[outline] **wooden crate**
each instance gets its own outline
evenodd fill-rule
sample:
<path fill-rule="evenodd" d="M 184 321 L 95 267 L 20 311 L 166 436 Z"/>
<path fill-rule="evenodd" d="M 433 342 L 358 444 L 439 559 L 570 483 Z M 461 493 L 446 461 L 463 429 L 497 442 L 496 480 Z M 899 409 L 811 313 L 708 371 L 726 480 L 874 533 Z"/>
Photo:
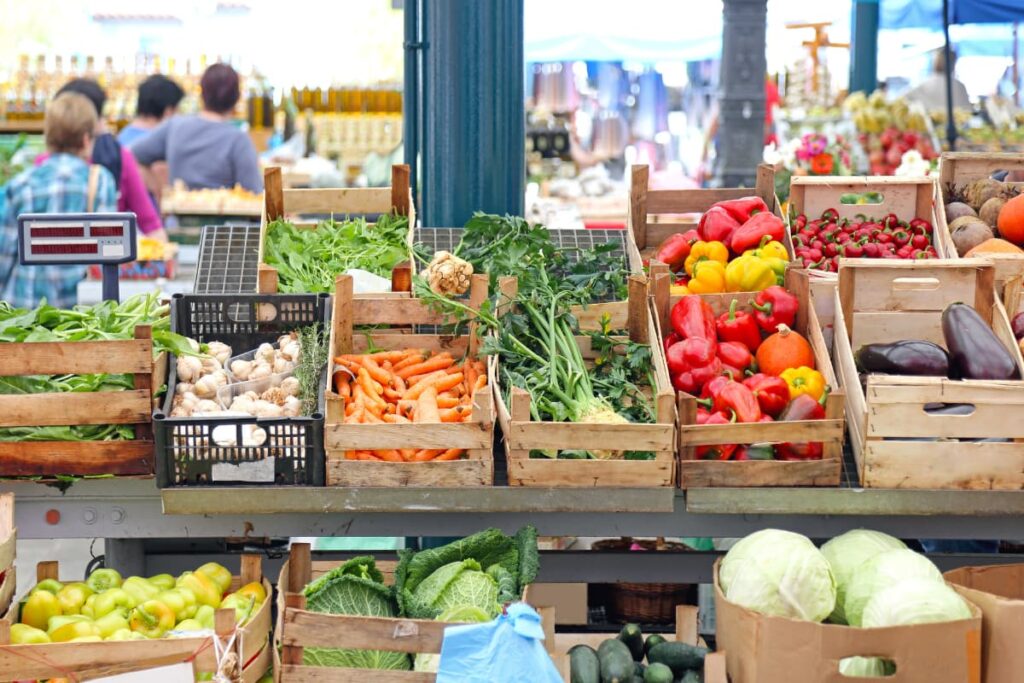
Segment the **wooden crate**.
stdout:
<path fill-rule="evenodd" d="M 819 218 L 826 209 L 835 209 L 841 218 L 853 219 L 860 214 L 879 219 L 892 212 L 904 221 L 919 217 L 929 221 L 933 227 L 933 243 L 940 258 L 955 258 L 956 254 L 950 243 L 936 178 L 931 177 L 853 176 L 793 176 L 789 204 L 790 215 L 805 214 L 810 221 Z M 841 195 L 849 193 L 864 193 L 873 191 L 882 194 L 882 202 L 875 204 L 853 205 L 840 203 Z M 814 277 L 836 279 L 836 273 L 811 271 Z M 876 262 L 883 259 L 850 259 Z"/>
<path fill-rule="evenodd" d="M 6 613 L 10 607 L 16 588 L 15 558 L 16 554 L 16 531 L 14 513 L 15 493 L 2 493 L 0 497 L 0 613 Z"/>
<path fill-rule="evenodd" d="M 815 355 L 816 366 L 833 390 L 826 401 L 826 420 L 718 425 L 700 425 L 696 424 L 697 398 L 682 392 L 678 392 L 679 470 L 680 488 L 719 487 L 808 486 L 837 486 L 840 481 L 844 430 L 843 417 L 844 394 L 838 383 L 809 292 L 809 279 L 806 272 L 791 269 L 787 271 L 786 288 L 797 296 L 800 302 L 795 329 L 807 338 Z M 696 446 L 713 444 L 778 442 L 822 442 L 824 447 L 823 459 L 808 461 L 717 461 L 696 459 Z M 669 296 L 667 279 L 661 278 L 655 289 L 655 305 L 658 312 L 659 335 L 670 329 L 669 316 L 671 308 L 681 298 Z M 751 296 L 728 294 L 702 295 L 717 315 L 727 312 L 733 299 L 738 299 L 747 311 L 752 311 L 749 303 Z"/>
<path fill-rule="evenodd" d="M 1017 171 L 1024 170 L 1024 154 L 1018 153 L 984 152 L 942 152 L 939 163 L 939 189 L 941 202 L 943 206 L 948 202 L 947 189 L 950 184 L 959 186 L 966 185 L 976 180 L 990 177 L 995 171 Z M 1024 255 L 1000 253 L 986 253 L 983 257 L 992 260 L 995 266 L 997 283 L 1001 285 L 1011 278 L 1024 275 Z M 950 258 L 956 258 L 957 254 L 947 225 L 944 236 L 948 244 Z M 1020 188 L 1024 191 L 1024 183 L 1015 183 Z"/>
<path fill-rule="evenodd" d="M 212 673 L 217 669 L 212 637 L 208 636 L 129 641 L 115 641 L 10 645 L 9 628 L 18 621 L 19 605 L 13 604 L 0 621 L 0 672 L 2 680 L 39 679 L 75 675 L 81 679 L 90 679 L 191 661 L 196 673 Z M 260 661 L 267 665 L 268 655 L 266 651 L 272 626 L 271 609 L 272 586 L 262 574 L 260 555 L 242 555 L 240 575 L 233 577 L 231 591 L 253 581 L 261 581 L 268 597 L 247 624 L 239 628 L 237 640 L 240 650 L 240 659 L 248 674 L 242 677 L 246 682 L 258 680 L 267 669 L 258 670 Z M 234 609 L 223 609 L 216 612 L 216 631 L 223 640 L 235 630 Z M 37 567 L 37 581 L 58 578 L 58 562 L 40 562 Z M 64 581 L 80 580 L 68 576 Z"/>
<path fill-rule="evenodd" d="M 673 485 L 675 473 L 675 415 L 674 396 L 652 313 L 646 297 L 647 279 L 634 275 L 629 280 L 629 301 L 593 305 L 576 312 L 582 330 L 600 330 L 601 316 L 608 314 L 612 329 L 626 328 L 632 341 L 651 344 L 656 384 L 652 389 L 657 422 L 652 424 L 597 424 L 554 422 L 535 422 L 530 418 L 530 394 L 517 388 L 512 388 L 510 406 L 506 405 L 498 383 L 494 385 L 499 423 L 501 424 L 508 464 L 508 482 L 513 486 L 552 487 L 660 487 Z M 607 450 L 654 451 L 654 460 L 622 460 L 530 459 L 530 450 Z M 584 359 L 593 359 L 589 336 L 578 336 L 577 340 Z"/>
<path fill-rule="evenodd" d="M 392 291 L 407 291 L 411 289 L 411 274 L 416 271 L 412 254 L 416 218 L 410 185 L 410 170 L 408 165 L 393 165 L 391 187 L 377 188 L 284 189 L 280 167 L 266 168 L 264 182 L 264 198 L 258 260 L 258 294 L 272 294 L 278 292 L 278 274 L 276 269 L 264 263 L 264 245 L 268 224 L 277 219 L 296 214 L 332 214 L 337 218 L 362 215 L 395 213 L 407 216 L 409 220 L 408 244 L 410 260 L 394 268 L 392 274 Z M 316 229 L 316 223 L 295 223 L 298 228 Z"/>
<path fill-rule="evenodd" d="M 63 441 L 0 442 L 0 477 L 75 475 L 131 475 L 152 476 L 154 471 L 154 446 L 151 417 L 154 406 L 153 389 L 163 384 L 166 376 L 166 357 L 154 360 L 150 327 L 135 328 L 134 340 L 10 343 L 0 344 L 0 376 L 112 373 L 134 374 L 134 389 L 129 391 L 78 393 L 56 393 L 0 395 L 0 427 L 78 425 L 132 425 L 135 431 L 134 440 L 77 442 Z"/>
<path fill-rule="evenodd" d="M 554 641 L 553 658 L 566 683 L 570 683 L 570 669 L 568 651 L 576 645 L 586 645 L 596 650 L 601 642 L 618 636 L 618 632 L 588 632 L 586 633 L 553 633 L 548 638 Z M 703 647 L 707 644 L 700 637 L 698 631 L 698 621 L 699 611 L 696 606 L 678 605 L 676 611 L 675 641 Z M 707 654 L 704 669 L 703 683 L 727 683 L 724 651 Z M 548 620 L 544 620 L 547 631 Z"/>
<path fill-rule="evenodd" d="M 282 568 L 278 579 L 277 618 L 274 632 L 275 654 L 275 683 L 434 683 L 435 673 L 310 666 L 302 664 L 304 647 L 323 647 L 379 650 L 417 654 L 440 654 L 444 629 L 453 624 L 441 621 L 327 614 L 307 611 L 303 590 L 308 584 L 341 564 L 337 561 L 311 561 L 309 544 L 296 543 L 291 546 L 289 558 Z M 378 562 L 377 567 L 384 575 L 386 584 L 392 584 L 396 562 Z M 543 618 L 546 633 L 553 633 L 554 617 L 551 608 L 537 608 Z M 548 638 L 546 644 L 553 645 L 553 638 Z"/>
<path fill-rule="evenodd" d="M 688 219 L 687 214 L 701 214 L 717 202 L 755 195 L 762 198 L 771 211 L 778 213 L 774 184 L 774 166 L 762 163 L 758 166 L 755 188 L 686 189 L 666 190 L 648 190 L 649 170 L 647 165 L 636 165 L 631 168 L 630 205 L 627 221 L 627 256 L 631 272 L 644 273 L 643 262 L 652 258 L 663 241 L 673 234 L 684 233 L 697 227 L 697 223 Z"/>
<path fill-rule="evenodd" d="M 941 312 L 950 302 L 970 302 L 989 323 L 1024 372 L 1024 366 L 1002 304 L 994 295 L 995 270 L 990 261 L 979 259 L 907 263 L 895 261 L 867 262 L 853 260 L 842 263 L 836 297 L 835 356 L 845 396 L 850 439 L 863 487 L 934 489 L 995 489 L 1012 490 L 1024 488 L 1024 425 L 1017 412 L 1024 407 L 1024 381 L 949 380 L 944 378 L 879 375 L 868 376 L 866 390 L 861 387 L 853 352 L 865 343 L 885 343 L 905 339 L 923 339 L 945 345 L 941 329 Z M 975 411 L 967 416 L 930 415 L 925 412 L 927 403 L 973 404 Z M 962 439 L 1005 438 L 1011 442 L 969 442 Z"/>
<path fill-rule="evenodd" d="M 496 380 L 496 358 L 487 358 L 489 385 L 474 394 L 472 420 L 465 423 L 418 424 L 344 424 L 344 400 L 329 387 L 327 394 L 324 434 L 327 485 L 389 487 L 412 486 L 439 486 L 450 487 L 491 485 L 493 481 L 494 396 L 492 386 Z M 396 328 L 361 332 L 352 330 L 357 325 L 392 326 L 445 324 L 445 318 L 408 293 L 354 296 L 352 278 L 344 274 L 337 279 L 333 307 L 328 378 L 335 372 L 333 359 L 341 354 L 368 352 L 371 341 L 374 349 L 393 350 L 414 347 L 476 356 L 479 342 L 474 326 L 470 325 L 467 334 L 456 336 L 436 334 L 411 334 L 409 329 Z M 459 460 L 436 462 L 370 462 L 344 459 L 347 450 L 414 448 L 467 448 L 467 457 Z M 473 275 L 468 304 L 476 309 L 487 299 L 488 279 L 487 275 Z"/>

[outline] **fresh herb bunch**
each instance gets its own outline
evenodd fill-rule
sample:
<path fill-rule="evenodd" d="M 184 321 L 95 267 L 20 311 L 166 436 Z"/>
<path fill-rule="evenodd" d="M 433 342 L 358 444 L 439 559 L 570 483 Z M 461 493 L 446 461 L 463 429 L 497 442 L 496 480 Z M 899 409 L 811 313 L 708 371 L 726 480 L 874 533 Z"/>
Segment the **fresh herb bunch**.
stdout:
<path fill-rule="evenodd" d="M 276 220 L 268 224 L 264 247 L 264 259 L 267 264 L 277 269 L 279 291 L 283 293 L 305 293 L 334 292 L 335 277 L 351 269 L 362 269 L 386 278 L 394 266 L 410 258 L 408 239 L 409 225 L 407 216 L 384 214 L 372 225 L 361 217 L 338 222 L 332 218 L 319 222 L 315 229 L 301 229 L 288 221 Z"/>
<path fill-rule="evenodd" d="M 322 331 L 318 325 L 312 325 L 299 329 L 298 336 L 301 350 L 299 361 L 294 370 L 294 375 L 299 382 L 299 396 L 302 402 L 302 415 L 309 416 L 317 412 L 320 392 L 320 381 L 323 369 L 327 363 L 329 354 L 327 335 Z"/>

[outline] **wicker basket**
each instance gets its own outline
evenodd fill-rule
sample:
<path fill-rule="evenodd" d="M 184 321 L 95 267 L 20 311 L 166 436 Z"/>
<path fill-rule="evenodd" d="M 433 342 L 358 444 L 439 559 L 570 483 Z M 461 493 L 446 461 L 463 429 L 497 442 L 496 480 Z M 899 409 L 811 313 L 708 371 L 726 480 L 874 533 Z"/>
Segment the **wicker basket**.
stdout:
<path fill-rule="evenodd" d="M 608 620 L 616 623 L 631 622 L 643 624 L 670 624 L 674 622 L 676 606 L 682 604 L 696 604 L 696 584 L 658 583 L 638 583 L 624 582 L 612 584 L 594 584 L 591 605 L 604 604 Z M 666 541 L 661 537 L 654 540 L 640 540 L 625 537 L 594 542 L 592 549 L 596 551 L 626 551 L 638 546 L 643 549 L 636 552 L 652 551 L 657 552 L 688 552 L 691 548 L 681 543 Z"/>

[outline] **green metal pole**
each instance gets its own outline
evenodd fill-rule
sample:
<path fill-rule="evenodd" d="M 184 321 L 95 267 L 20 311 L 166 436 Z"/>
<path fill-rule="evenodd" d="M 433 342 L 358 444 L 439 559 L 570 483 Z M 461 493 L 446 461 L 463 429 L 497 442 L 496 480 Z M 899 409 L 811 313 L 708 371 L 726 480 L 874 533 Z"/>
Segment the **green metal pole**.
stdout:
<path fill-rule="evenodd" d="M 523 0 L 432 0 L 421 4 L 423 59 L 421 109 L 423 113 L 420 170 L 422 225 L 430 227 L 461 226 L 478 210 L 492 213 L 522 215 L 524 202 L 525 152 L 523 24 Z"/>
<path fill-rule="evenodd" d="M 852 7 L 851 36 L 851 57 L 850 92 L 861 91 L 869 94 L 877 88 L 877 62 L 879 17 L 880 9 L 879 0 L 854 0 Z"/>

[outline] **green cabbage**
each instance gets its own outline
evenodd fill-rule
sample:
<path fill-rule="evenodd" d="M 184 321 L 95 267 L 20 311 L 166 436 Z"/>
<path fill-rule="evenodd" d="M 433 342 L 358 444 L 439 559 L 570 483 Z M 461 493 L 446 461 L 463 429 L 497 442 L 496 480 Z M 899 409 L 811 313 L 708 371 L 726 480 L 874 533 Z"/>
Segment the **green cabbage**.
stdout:
<path fill-rule="evenodd" d="M 447 609 L 463 606 L 473 606 L 494 617 L 503 604 L 520 599 L 524 588 L 535 579 L 539 565 L 535 528 L 527 525 L 510 538 L 497 529 L 489 529 L 441 547 L 417 552 L 406 550 L 400 551 L 400 560 L 395 575 L 395 586 L 401 615 L 412 618 L 434 619 Z"/>
<path fill-rule="evenodd" d="M 850 677 L 882 677 L 894 675 L 896 670 L 894 663 L 890 660 L 874 657 L 850 657 L 840 660 L 839 667 L 839 671 L 842 675 Z"/>
<path fill-rule="evenodd" d="M 834 609 L 836 596 L 835 580 L 828 562 L 810 540 L 799 534 L 767 528 L 739 541 L 725 556 L 719 570 L 719 583 L 728 600 L 762 614 L 819 622 L 825 619 Z"/>
<path fill-rule="evenodd" d="M 929 578 L 913 578 L 900 581 L 875 593 L 863 609 L 862 626 L 866 628 L 896 626 L 953 621 L 971 618 L 972 614 L 967 603 L 956 591 L 940 580 L 936 581 Z"/>
<path fill-rule="evenodd" d="M 877 593 L 907 579 L 919 578 L 931 580 L 939 584 L 943 583 L 941 572 L 924 556 L 908 549 L 895 549 L 885 551 L 876 555 L 860 565 L 847 586 L 844 607 L 847 623 L 852 626 L 862 626 L 862 613 L 869 601 Z"/>
<path fill-rule="evenodd" d="M 846 624 L 844 605 L 847 587 L 859 566 L 876 555 L 887 550 L 906 548 L 905 544 L 898 539 L 880 532 L 863 529 L 857 529 L 845 533 L 830 540 L 821 547 L 821 551 L 829 563 L 836 581 L 837 593 L 836 607 L 828 619 L 835 623 Z"/>
<path fill-rule="evenodd" d="M 332 570 L 307 586 L 304 592 L 307 602 L 307 610 L 320 613 L 385 617 L 398 617 L 398 611 L 392 590 L 383 584 L 384 577 L 376 567 L 373 557 L 364 556 L 355 558 Z M 397 652 L 327 648 L 305 648 L 303 652 L 303 664 L 315 666 L 397 670 L 409 670 L 411 666 L 409 655 Z"/>
<path fill-rule="evenodd" d="M 470 606 L 463 606 L 450 609 L 438 616 L 437 621 L 456 623 L 479 623 L 490 621 L 492 617 L 478 608 Z M 440 654 L 431 654 L 421 653 L 416 655 L 413 670 L 421 672 L 437 673 L 440 660 Z"/>

